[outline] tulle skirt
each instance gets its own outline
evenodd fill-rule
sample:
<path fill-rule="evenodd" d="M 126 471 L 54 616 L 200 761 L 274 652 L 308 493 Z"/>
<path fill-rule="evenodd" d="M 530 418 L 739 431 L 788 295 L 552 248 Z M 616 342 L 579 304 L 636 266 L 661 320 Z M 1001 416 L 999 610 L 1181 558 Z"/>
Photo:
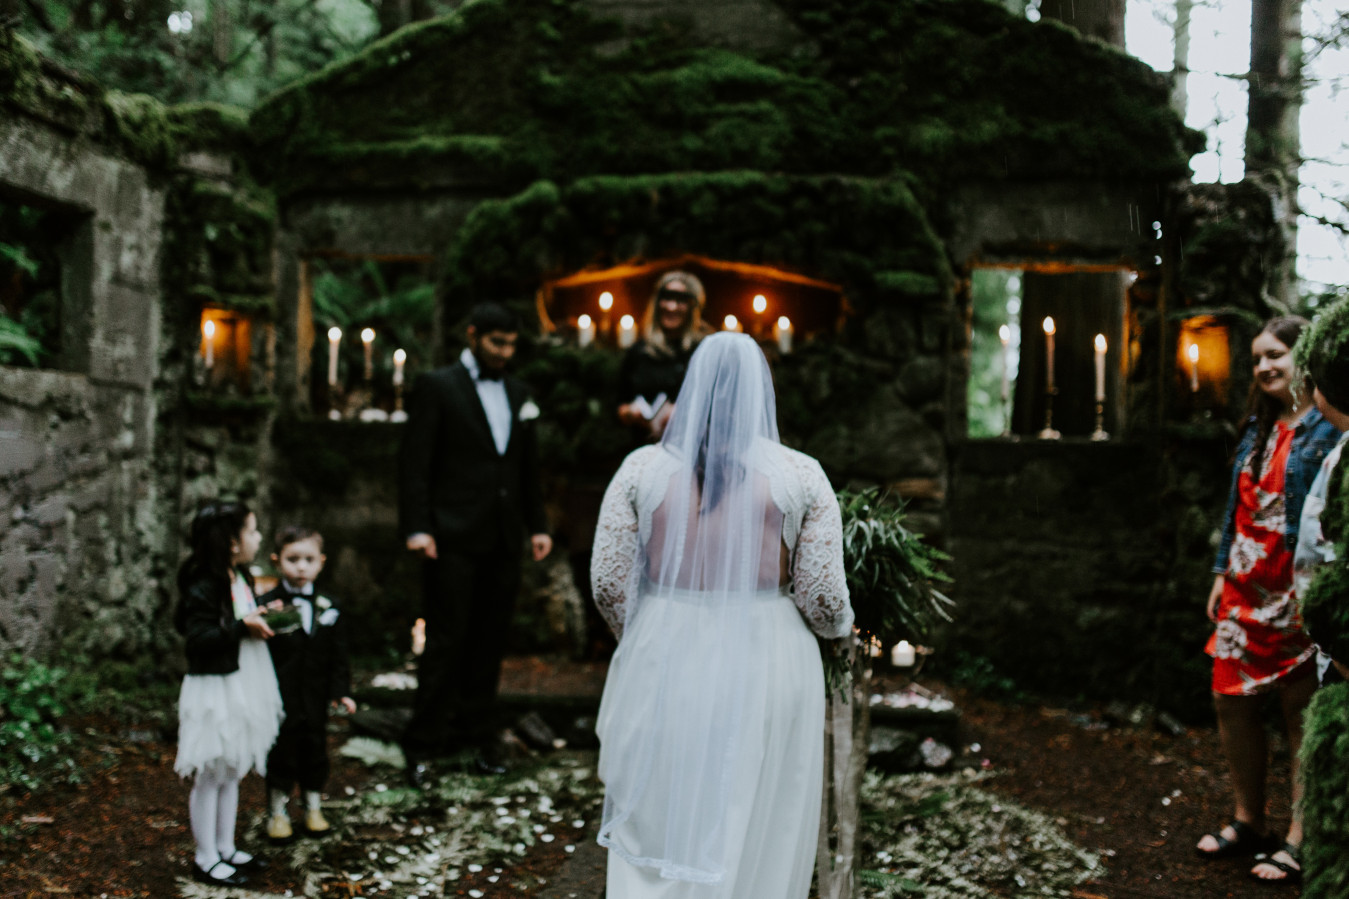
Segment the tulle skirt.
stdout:
<path fill-rule="evenodd" d="M 788 595 L 778 595 L 754 604 L 743 623 L 753 637 L 739 643 L 748 663 L 742 682 L 707 684 L 708 672 L 716 666 L 703 657 L 720 624 L 716 611 L 685 602 L 652 598 L 625 634 L 611 664 L 597 723 L 601 744 L 599 774 L 611 794 L 623 792 L 626 778 L 649 778 L 630 814 L 601 833 L 601 842 L 609 848 L 607 895 L 616 899 L 806 899 L 812 877 L 822 801 L 825 694 L 818 644 Z M 670 865 L 657 862 L 668 823 L 672 786 L 678 768 L 692 752 L 655 753 L 647 768 L 635 756 L 656 747 L 688 747 L 687 740 L 707 728 L 701 719 L 729 708 L 737 715 L 733 757 L 728 760 L 727 800 L 719 805 L 725 820 L 704 822 L 708 832 L 722 834 L 719 882 L 696 882 Z"/>
<path fill-rule="evenodd" d="M 276 738 L 284 712 L 271 657 L 263 641 L 245 637 L 240 643 L 238 671 L 223 675 L 186 675 L 180 692 L 178 753 L 173 770 L 184 778 L 203 770 L 241 777 L 251 769 L 265 775 L 267 755 Z"/>

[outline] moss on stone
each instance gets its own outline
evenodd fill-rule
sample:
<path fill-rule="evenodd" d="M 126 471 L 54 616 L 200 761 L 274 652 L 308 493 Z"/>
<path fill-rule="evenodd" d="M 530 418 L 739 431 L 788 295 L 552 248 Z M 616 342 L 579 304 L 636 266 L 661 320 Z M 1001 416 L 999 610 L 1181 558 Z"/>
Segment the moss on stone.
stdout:
<path fill-rule="evenodd" d="M 167 111 L 171 130 L 179 152 L 198 150 L 230 151 L 237 152 L 248 148 L 252 144 L 247 110 L 224 104 L 203 102 L 170 106 Z"/>
<path fill-rule="evenodd" d="M 1200 145 L 1169 108 L 1165 81 L 1136 59 L 1050 24 L 1034 25 L 984 0 L 921 0 L 897 4 L 886 0 L 783 0 L 782 5 L 812 42 L 791 52 L 751 54 L 692 46 L 658 26 L 615 49 L 618 25 L 593 19 L 578 0 L 480 0 L 449 16 L 405 29 L 349 60 L 296 83 L 264 102 L 252 117 L 271 176 L 284 189 L 313 181 L 316 163 L 338 184 L 348 175 L 336 147 L 357 147 L 363 167 L 374 168 L 379 154 L 410 183 L 427 183 L 442 160 L 418 140 L 494 136 L 502 141 L 481 159 L 484 178 L 567 179 L 602 173 L 751 169 L 797 173 L 830 172 L 876 175 L 915 170 L 928 190 L 955 177 L 1089 177 L 1169 179 L 1187 174 L 1186 159 Z"/>

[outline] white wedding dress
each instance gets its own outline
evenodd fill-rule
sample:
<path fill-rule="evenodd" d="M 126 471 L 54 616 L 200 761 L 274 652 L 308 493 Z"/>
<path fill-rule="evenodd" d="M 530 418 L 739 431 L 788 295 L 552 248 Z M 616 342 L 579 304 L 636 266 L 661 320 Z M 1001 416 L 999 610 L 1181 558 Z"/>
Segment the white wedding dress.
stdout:
<path fill-rule="evenodd" d="M 609 670 L 597 726 L 601 742 L 599 773 L 607 789 L 599 841 L 609 849 L 607 896 L 619 899 L 805 899 L 811 882 L 822 802 L 825 691 L 817 636 L 831 639 L 850 635 L 853 620 L 843 569 L 840 514 L 834 493 L 817 461 L 778 444 L 770 379 L 760 349 L 745 335 L 721 334 L 705 339 L 694 357 L 663 444 L 634 451 L 625 461 L 605 494 L 592 555 L 592 581 L 597 605 L 620 639 Z"/>

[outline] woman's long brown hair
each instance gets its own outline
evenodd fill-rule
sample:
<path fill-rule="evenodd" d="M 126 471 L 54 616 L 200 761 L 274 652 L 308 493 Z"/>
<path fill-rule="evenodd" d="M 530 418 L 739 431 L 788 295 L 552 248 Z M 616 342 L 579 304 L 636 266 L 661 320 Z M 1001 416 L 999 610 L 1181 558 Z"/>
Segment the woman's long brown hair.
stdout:
<path fill-rule="evenodd" d="M 1244 418 L 1248 421 L 1254 415 L 1255 439 L 1251 460 L 1254 479 L 1259 480 L 1264 457 L 1264 448 L 1275 423 L 1285 410 L 1282 403 L 1261 390 L 1258 381 L 1253 379 Z M 1260 333 L 1270 333 L 1291 351 L 1305 328 L 1310 324 L 1308 320 L 1299 316 L 1281 316 L 1268 320 Z"/>

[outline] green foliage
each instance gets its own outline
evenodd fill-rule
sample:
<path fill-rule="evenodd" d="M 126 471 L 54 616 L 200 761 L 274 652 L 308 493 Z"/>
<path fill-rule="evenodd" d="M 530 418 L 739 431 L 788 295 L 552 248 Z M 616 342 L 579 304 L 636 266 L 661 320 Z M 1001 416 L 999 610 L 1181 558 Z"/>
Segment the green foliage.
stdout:
<path fill-rule="evenodd" d="M 844 564 L 857 627 L 864 639 L 873 636 L 888 644 L 902 639 L 917 642 L 930 638 L 937 624 L 950 621 L 953 602 L 932 585 L 950 579 L 938 566 L 951 557 L 923 542 L 920 536 L 905 528 L 903 505 L 883 495 L 877 488 L 854 492 L 845 490 L 838 495 L 843 522 Z"/>
<path fill-rule="evenodd" d="M 74 698 L 63 668 L 52 668 L 14 652 L 9 657 L 0 676 L 0 774 L 6 782 L 31 791 L 53 781 L 77 782 L 81 775 L 71 755 L 73 742 L 69 734 L 58 728 L 58 719 L 65 714 Z"/>
<path fill-rule="evenodd" d="M 0 201 L 0 364 L 38 366 L 48 363 L 60 349 L 59 313 L 60 264 L 56 247 L 63 237 L 66 223 L 59 216 L 34 207 Z"/>
<path fill-rule="evenodd" d="M 1024 698 L 1025 694 L 1012 678 L 998 670 L 994 663 L 985 656 L 973 654 L 957 647 L 940 656 L 943 676 L 952 684 L 968 689 L 976 695 L 1005 700 L 1018 701 Z"/>
<path fill-rule="evenodd" d="M 1014 270 L 991 269 L 975 269 L 971 277 L 971 300 L 972 314 L 970 361 L 970 378 L 967 390 L 968 435 L 975 438 L 995 437 L 1003 433 L 1007 423 L 1007 411 L 1002 396 L 1004 367 L 1013 365 L 1001 343 L 999 326 L 1016 322 L 1009 318 L 1008 303 L 1013 294 L 1012 281 L 1020 275 Z M 1014 369 L 1007 372 L 1008 384 L 1014 382 L 1016 373 Z M 1014 334 L 1020 328 L 1012 327 Z"/>
<path fill-rule="evenodd" d="M 408 379 L 431 368 L 436 354 L 431 332 L 435 318 L 435 288 L 425 264 L 380 262 L 373 260 L 348 261 L 317 258 L 309 260 L 315 327 L 321 338 L 315 341 L 313 362 L 316 373 L 326 372 L 328 343 L 322 336 L 333 325 L 340 327 L 344 335 L 340 348 L 342 367 L 349 383 L 355 384 L 362 378 L 365 352 L 358 333 L 368 326 L 376 332 L 375 350 L 372 357 L 373 381 L 381 390 L 392 383 L 392 351 L 401 347 L 407 354 L 405 373 Z"/>
<path fill-rule="evenodd" d="M 27 6 L 42 9 L 42 15 L 31 15 L 22 23 L 22 34 L 50 58 L 68 68 L 93 75 L 102 83 L 118 90 L 152 95 L 165 102 L 211 101 L 247 105 L 287 82 L 360 48 L 378 32 L 371 6 L 359 0 L 227 0 L 203 6 L 155 0 L 104 3 L 91 0 L 44 0 Z M 192 29 L 177 35 L 167 27 L 169 16 L 186 9 L 195 13 Z M 215 14 L 228 17 L 223 24 L 212 20 Z"/>
<path fill-rule="evenodd" d="M 1345 766 L 1346 749 L 1349 745 L 1349 684 L 1337 684 L 1316 692 L 1305 714 L 1305 735 L 1300 749 L 1304 833 L 1301 862 L 1305 874 L 1301 895 L 1307 899 L 1338 899 L 1349 894 L 1349 854 L 1345 851 L 1349 833 L 1349 767 Z"/>
<path fill-rule="evenodd" d="M 14 365 L 22 361 L 33 367 L 38 367 L 42 350 L 42 343 L 30 334 L 21 322 L 17 321 L 0 311 L 0 364 Z"/>

